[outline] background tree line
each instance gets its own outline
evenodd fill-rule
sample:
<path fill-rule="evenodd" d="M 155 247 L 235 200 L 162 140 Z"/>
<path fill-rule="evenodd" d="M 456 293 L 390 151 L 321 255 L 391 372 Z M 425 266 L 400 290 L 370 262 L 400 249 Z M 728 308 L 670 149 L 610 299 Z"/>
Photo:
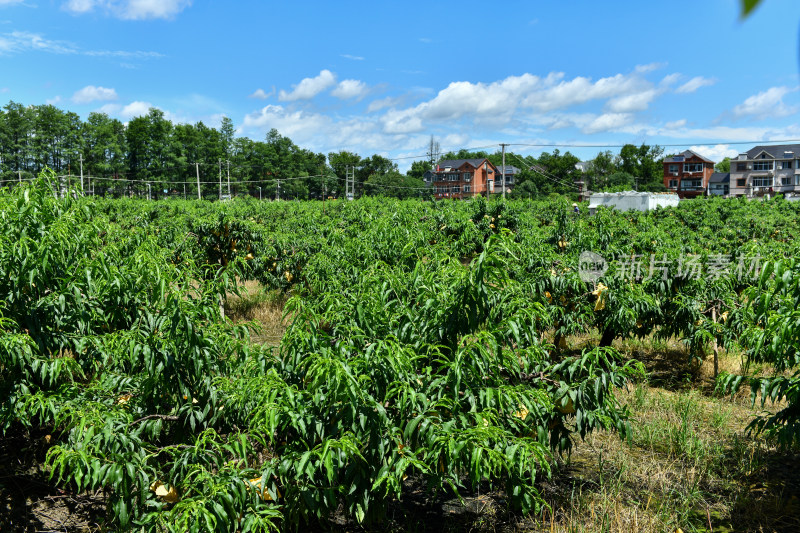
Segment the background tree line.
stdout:
<path fill-rule="evenodd" d="M 202 195 L 216 196 L 219 192 L 219 177 L 223 179 L 223 193 L 227 193 L 228 171 L 234 192 L 257 194 L 260 187 L 263 197 L 275 197 L 280 182 L 281 198 L 320 197 L 324 188 L 336 195 L 339 180 L 331 178 L 325 155 L 302 149 L 273 129 L 260 141 L 235 136 L 234 125 L 228 117 L 223 118 L 219 130 L 202 124 L 173 124 L 160 109 L 151 108 L 146 115 L 133 118 L 126 124 L 103 113 L 92 112 L 84 122 L 76 113 L 61 110 L 52 105 L 26 106 L 12 101 L 0 111 L 0 179 L 5 183 L 33 177 L 47 166 L 60 175 L 78 176 L 81 170 L 95 194 L 144 194 L 150 182 L 152 195 L 183 194 L 185 185 L 188 195 L 197 195 L 197 172 L 202 183 Z"/>
<path fill-rule="evenodd" d="M 332 152 L 326 155 L 301 148 L 273 128 L 262 142 L 236 136 L 232 120 L 224 116 L 218 129 L 202 124 L 173 124 L 161 110 L 154 108 L 126 123 L 99 112 L 90 113 L 85 121 L 76 114 L 48 104 L 27 106 L 12 101 L 0 110 L 0 179 L 4 184 L 33 177 L 47 166 L 59 175 L 77 177 L 83 171 L 86 188 L 100 195 L 151 194 L 156 197 L 168 194 L 193 196 L 197 194 L 197 175 L 199 171 L 203 196 L 218 196 L 220 176 L 226 194 L 229 174 L 233 194 L 249 194 L 265 198 L 302 199 L 340 196 L 344 194 L 347 167 L 354 169 L 356 195 L 381 195 L 402 198 L 429 197 L 433 188 L 423 180 L 424 174 L 442 160 L 454 159 L 487 158 L 499 168 L 502 163 L 502 152 L 466 151 L 441 153 L 438 142 L 432 137 L 428 158 L 413 162 L 405 174 L 399 171 L 397 163 L 376 153 L 366 158 L 349 151 Z M 506 165 L 516 167 L 512 197 L 529 197 L 576 192 L 575 182 L 583 179 L 588 190 L 663 190 L 661 157 L 664 150 L 657 146 L 628 144 L 617 154 L 607 151 L 601 152 L 580 171 L 576 166 L 580 159 L 568 151 L 543 152 L 538 157 L 506 152 Z"/>

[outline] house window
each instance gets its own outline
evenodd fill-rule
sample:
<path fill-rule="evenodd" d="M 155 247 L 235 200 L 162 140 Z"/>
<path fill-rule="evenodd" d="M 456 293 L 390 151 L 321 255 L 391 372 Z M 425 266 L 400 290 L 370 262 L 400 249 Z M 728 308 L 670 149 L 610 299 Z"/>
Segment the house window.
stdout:
<path fill-rule="evenodd" d="M 793 164 L 792 160 L 788 160 L 786 161 L 782 161 L 781 169 L 792 169 L 793 166 L 792 162 Z"/>
<path fill-rule="evenodd" d="M 459 174 L 457 173 L 451 173 L 449 176 L 449 181 L 458 181 L 459 178 Z"/>
<path fill-rule="evenodd" d="M 456 186 L 451 187 L 451 192 L 455 193 L 459 193 L 460 191 L 460 186 L 456 185 Z"/>
<path fill-rule="evenodd" d="M 677 164 L 670 164 L 668 168 L 670 169 L 668 171 L 671 173 L 679 172 L 679 169 Z"/>
<path fill-rule="evenodd" d="M 796 186 L 800 186 L 800 175 L 796 175 L 794 179 L 794 185 Z"/>
<path fill-rule="evenodd" d="M 753 187 L 773 187 L 773 181 L 771 177 L 753 177 Z"/>
<path fill-rule="evenodd" d="M 781 178 L 781 185 L 785 186 L 789 186 L 792 184 L 792 180 L 791 176 L 785 176 Z"/>
<path fill-rule="evenodd" d="M 471 192 L 471 186 L 469 185 L 464 185 L 463 190 L 464 193 L 468 193 Z"/>
<path fill-rule="evenodd" d="M 701 163 L 685 163 L 684 166 L 684 172 L 701 172 L 703 169 L 703 164 Z"/>
<path fill-rule="evenodd" d="M 683 180 L 683 186 L 682 188 L 687 190 L 692 189 L 697 189 L 701 188 L 702 184 L 701 183 L 702 180 L 696 179 L 692 179 L 694 180 Z"/>
<path fill-rule="evenodd" d="M 678 185 L 678 180 L 671 179 L 670 181 L 669 179 L 669 188 L 675 189 Z"/>
<path fill-rule="evenodd" d="M 745 187 L 746 185 L 746 179 L 744 178 L 739 178 L 741 179 L 737 179 L 737 187 Z"/>
<path fill-rule="evenodd" d="M 759 171 L 772 170 L 773 168 L 773 162 L 771 161 L 756 161 L 753 165 L 753 170 Z"/>
<path fill-rule="evenodd" d="M 737 171 L 745 171 L 747 170 L 747 166 L 746 163 L 742 162 L 738 162 L 736 167 Z"/>
<path fill-rule="evenodd" d="M 462 175 L 464 181 L 469 181 L 471 177 L 471 173 L 467 172 L 464 172 Z"/>

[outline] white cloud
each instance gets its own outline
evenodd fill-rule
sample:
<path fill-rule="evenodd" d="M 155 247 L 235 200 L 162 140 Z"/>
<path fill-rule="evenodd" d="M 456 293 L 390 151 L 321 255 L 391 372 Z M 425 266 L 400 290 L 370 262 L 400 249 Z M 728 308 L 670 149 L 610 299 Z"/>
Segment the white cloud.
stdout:
<path fill-rule="evenodd" d="M 783 101 L 783 97 L 789 93 L 797 90 L 796 88 L 782 87 L 774 87 L 749 97 L 742 103 L 733 108 L 733 115 L 738 118 L 749 116 L 757 118 L 775 118 L 788 116 L 797 112 L 798 108 L 795 106 L 787 106 Z"/>
<path fill-rule="evenodd" d="M 61 6 L 66 10 L 76 14 L 83 14 L 99 9 L 114 17 L 126 20 L 170 19 L 192 4 L 192 0 L 68 0 Z"/>
<path fill-rule="evenodd" d="M 72 101 L 77 104 L 85 104 L 97 101 L 102 101 L 117 100 L 117 95 L 115 89 L 89 85 L 81 89 L 74 94 L 72 98 Z"/>
<path fill-rule="evenodd" d="M 678 129 L 683 127 L 687 124 L 687 120 L 685 119 L 679 119 L 679 120 L 668 122 L 665 124 L 665 128 L 668 129 Z"/>
<path fill-rule="evenodd" d="M 365 96 L 367 91 L 367 86 L 363 81 L 348 79 L 340 82 L 337 86 L 331 93 L 334 96 L 340 99 L 350 99 L 355 98 L 359 100 Z"/>
<path fill-rule="evenodd" d="M 675 90 L 678 93 L 685 94 L 692 93 L 702 87 L 714 85 L 716 82 L 716 80 L 709 78 L 705 78 L 701 76 L 696 76 Z"/>
<path fill-rule="evenodd" d="M 70 54 L 77 53 L 76 47 L 69 42 L 49 40 L 38 34 L 27 32 L 15 31 L 13 32 L 0 35 L 0 55 L 28 51 L 40 51 L 61 54 Z"/>
<path fill-rule="evenodd" d="M 95 111 L 100 113 L 104 113 L 108 115 L 116 115 L 123 107 L 118 104 L 108 103 L 110 104 L 105 104 Z"/>
<path fill-rule="evenodd" d="M 259 87 L 258 89 L 248 96 L 249 98 L 262 99 L 268 99 L 276 93 L 274 88 L 268 93 Z"/>
<path fill-rule="evenodd" d="M 377 100 L 371 101 L 367 108 L 367 113 L 371 113 L 379 110 L 397 105 L 399 103 L 399 99 L 391 97 L 387 97 Z"/>
<path fill-rule="evenodd" d="M 365 58 L 363 56 L 359 56 L 348 54 L 341 54 L 341 57 L 352 60 L 359 61 L 363 61 Z"/>
<path fill-rule="evenodd" d="M 243 128 L 256 128 L 266 131 L 275 128 L 283 134 L 292 138 L 302 139 L 306 140 L 312 137 L 314 133 L 322 131 L 330 126 L 331 119 L 325 115 L 300 111 L 290 111 L 280 105 L 268 105 L 260 110 L 249 114 L 244 117 Z"/>
<path fill-rule="evenodd" d="M 98 2 L 95 0 L 70 0 L 62 6 L 64 10 L 70 11 L 77 14 L 86 13 L 94 9 L 95 6 Z"/>
<path fill-rule="evenodd" d="M 386 112 L 380 119 L 383 126 L 383 132 L 391 134 L 401 134 L 421 132 L 424 128 L 421 117 L 412 110 L 404 110 L 400 111 L 392 109 Z"/>
<path fill-rule="evenodd" d="M 136 51 L 92 50 L 81 50 L 73 43 L 66 41 L 58 41 L 49 39 L 40 34 L 21 31 L 14 31 L 9 33 L 0 34 L 0 55 L 34 51 L 61 54 L 79 54 L 92 57 L 112 57 L 142 59 L 159 58 L 164 56 L 158 52 Z"/>
<path fill-rule="evenodd" d="M 293 86 L 293 90 L 289 92 L 281 90 L 278 96 L 279 100 L 284 101 L 306 100 L 312 98 L 321 92 L 334 85 L 336 81 L 334 74 L 326 69 L 321 71 L 318 76 L 311 78 L 305 78 L 299 83 Z"/>
<path fill-rule="evenodd" d="M 593 80 L 581 76 L 565 81 L 563 73 L 552 73 L 543 78 L 528 73 L 503 79 L 492 83 L 452 82 L 432 98 L 407 109 L 390 109 L 380 119 L 386 133 L 407 133 L 420 131 L 433 123 L 451 123 L 463 120 L 499 128 L 515 122 L 532 120 L 550 128 L 579 127 L 588 132 L 600 132 L 633 122 L 632 112 L 645 110 L 662 91 L 635 72 Z M 550 116 L 545 114 L 557 110 L 581 105 L 593 100 L 606 100 L 606 114 L 599 117 L 593 114 L 585 114 L 579 117 L 566 115 Z M 371 112 L 392 104 L 388 99 L 372 102 L 367 109 Z M 640 67 L 641 71 L 656 67 Z"/>
<path fill-rule="evenodd" d="M 662 129 L 655 129 L 648 133 L 653 136 L 660 135 L 682 139 L 701 139 L 708 139 L 712 141 L 723 139 L 729 142 L 741 142 L 752 143 L 800 138 L 800 126 L 796 125 L 781 127 L 741 127 L 719 126 L 692 128 L 682 128 L 666 131 Z"/>
<path fill-rule="evenodd" d="M 379 90 L 356 80 L 337 81 L 335 73 L 325 70 L 279 93 L 279 99 L 297 104 L 268 105 L 247 115 L 239 132 L 257 139 L 273 127 L 300 145 L 316 151 L 347 149 L 361 153 L 402 151 L 414 155 L 433 133 L 440 140 L 449 135 L 454 141 L 453 149 L 479 145 L 474 132 L 488 145 L 537 136 L 543 137 L 537 142 L 553 142 L 546 132 L 563 132 L 568 142 L 582 144 L 589 135 L 606 136 L 610 142 L 633 142 L 664 143 L 665 138 L 680 139 L 687 143 L 715 142 L 715 146 L 698 151 L 717 161 L 734 150 L 728 143 L 744 141 L 753 142 L 800 137 L 797 126 L 785 128 L 741 128 L 699 127 L 675 116 L 659 116 L 651 123 L 643 119 L 642 111 L 654 109 L 659 98 L 683 86 L 685 91 L 711 84 L 713 80 L 700 77 L 691 79 L 678 73 L 663 76 L 657 71 L 663 64 L 638 66 L 632 71 L 595 79 L 579 76 L 569 78 L 557 72 L 539 76 L 527 73 L 486 82 L 454 81 L 437 91 L 416 89 L 366 102 L 350 115 L 324 111 L 305 101 L 325 91 L 339 98 L 361 98 L 362 94 Z"/>
<path fill-rule="evenodd" d="M 107 50 L 91 50 L 83 52 L 84 55 L 95 57 L 104 57 L 127 58 L 141 59 L 160 58 L 165 56 L 159 52 L 141 51 L 129 51 Z"/>
<path fill-rule="evenodd" d="M 49 105 L 55 105 L 61 102 L 61 97 L 59 96 L 54 96 L 56 97 L 50 99 L 46 99 L 45 103 Z"/>
<path fill-rule="evenodd" d="M 647 73 L 664 68 L 667 65 L 664 63 L 653 62 L 655 63 L 651 63 L 643 65 L 637 65 L 635 68 L 635 72 L 642 74 Z"/>
<path fill-rule="evenodd" d="M 716 162 L 722 161 L 725 157 L 734 158 L 739 154 L 739 151 L 726 144 L 720 144 L 713 146 L 691 146 L 689 149 Z"/>
<path fill-rule="evenodd" d="M 451 121 L 467 116 L 475 119 L 489 116 L 506 120 L 511 117 L 524 100 L 526 95 L 542 83 L 539 77 L 524 73 L 522 76 L 511 76 L 503 80 L 489 84 L 462 81 L 451 83 L 431 100 L 420 104 L 407 112 L 429 120 L 440 121 Z"/>
<path fill-rule="evenodd" d="M 135 101 L 125 106 L 118 112 L 120 116 L 126 119 L 130 119 L 141 116 L 147 115 L 151 107 L 155 107 L 153 105 L 147 102 Z"/>
<path fill-rule="evenodd" d="M 21 3 L 25 0 L 0 0 L 0 7 L 5 7 L 20 3 Z"/>
<path fill-rule="evenodd" d="M 682 76 L 678 73 L 673 73 L 668 75 L 667 75 L 661 80 L 660 85 L 666 87 L 673 85 L 679 81 Z"/>
<path fill-rule="evenodd" d="M 627 113 L 646 110 L 651 101 L 658 95 L 657 90 L 649 89 L 636 93 L 618 97 L 609 100 L 606 107 L 610 111 L 617 113 Z"/>
<path fill-rule="evenodd" d="M 548 111 L 583 104 L 593 100 L 599 100 L 613 98 L 620 98 L 624 96 L 651 90 L 652 84 L 637 74 L 619 74 L 592 82 L 590 78 L 578 77 L 564 82 L 562 73 L 549 74 L 544 81 L 544 88 L 528 96 L 525 103 L 542 111 Z M 554 83 L 557 79 L 559 83 Z"/>
<path fill-rule="evenodd" d="M 582 133 L 590 134 L 607 131 L 617 130 L 632 123 L 633 119 L 633 115 L 626 113 L 607 113 L 597 117 L 590 123 L 582 128 Z"/>

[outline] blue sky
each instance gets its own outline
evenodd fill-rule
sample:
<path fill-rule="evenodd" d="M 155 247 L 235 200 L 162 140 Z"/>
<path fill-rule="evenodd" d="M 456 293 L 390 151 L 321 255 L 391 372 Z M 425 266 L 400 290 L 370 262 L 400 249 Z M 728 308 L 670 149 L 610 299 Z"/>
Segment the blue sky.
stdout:
<path fill-rule="evenodd" d="M 0 103 L 52 104 L 83 116 L 98 110 L 125 121 L 157 106 L 174 122 L 198 122 L 217 127 L 222 116 L 231 117 L 239 134 L 260 140 L 273 127 L 302 147 L 322 152 L 346 149 L 368 156 L 374 153 L 397 158 L 402 170 L 423 153 L 432 134 L 445 150 L 480 147 L 493 151 L 500 142 L 530 145 L 555 145 L 589 159 L 602 148 L 569 145 L 618 145 L 630 142 L 669 145 L 669 153 L 690 147 L 717 160 L 750 147 L 733 143 L 800 139 L 799 49 L 800 3 L 790 0 L 766 0 L 749 19 L 740 20 L 738 0 L 600 2 L 593 0 L 482 2 L 285 2 L 198 0 L 0 0 Z M 553 147 L 513 146 L 512 151 L 535 155 Z"/>

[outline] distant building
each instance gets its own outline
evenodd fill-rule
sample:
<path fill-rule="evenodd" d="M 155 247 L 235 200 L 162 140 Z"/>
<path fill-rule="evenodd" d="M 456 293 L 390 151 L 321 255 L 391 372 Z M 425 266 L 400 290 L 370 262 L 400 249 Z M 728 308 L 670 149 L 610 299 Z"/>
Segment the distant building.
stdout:
<path fill-rule="evenodd" d="M 800 193 L 800 143 L 791 145 L 757 146 L 730 161 L 730 196 L 756 197 L 772 193 L 781 193 L 789 195 Z"/>
<path fill-rule="evenodd" d="M 518 167 L 507 165 L 505 167 L 505 183 L 506 193 L 510 193 L 516 182 L 517 177 L 521 171 Z M 503 166 L 497 167 L 498 169 L 497 178 L 495 182 L 495 192 L 502 193 L 502 187 L 503 181 L 502 177 L 503 173 Z"/>
<path fill-rule="evenodd" d="M 427 171 L 423 177 L 425 183 L 434 187 L 434 197 L 439 198 L 453 198 L 458 199 L 490 194 L 495 192 L 495 182 L 500 192 L 499 171 L 487 158 L 475 159 L 446 160 L 438 162 L 435 169 Z M 508 166 L 505 174 L 508 175 Z"/>
<path fill-rule="evenodd" d="M 728 196 L 730 193 L 730 173 L 724 173 L 714 172 L 709 179 L 708 192 L 708 196 Z"/>
<path fill-rule="evenodd" d="M 680 198 L 692 198 L 705 195 L 711 175 L 714 173 L 714 162 L 690 150 L 686 150 L 680 154 L 663 159 L 663 183 L 671 192 L 675 192 Z"/>

